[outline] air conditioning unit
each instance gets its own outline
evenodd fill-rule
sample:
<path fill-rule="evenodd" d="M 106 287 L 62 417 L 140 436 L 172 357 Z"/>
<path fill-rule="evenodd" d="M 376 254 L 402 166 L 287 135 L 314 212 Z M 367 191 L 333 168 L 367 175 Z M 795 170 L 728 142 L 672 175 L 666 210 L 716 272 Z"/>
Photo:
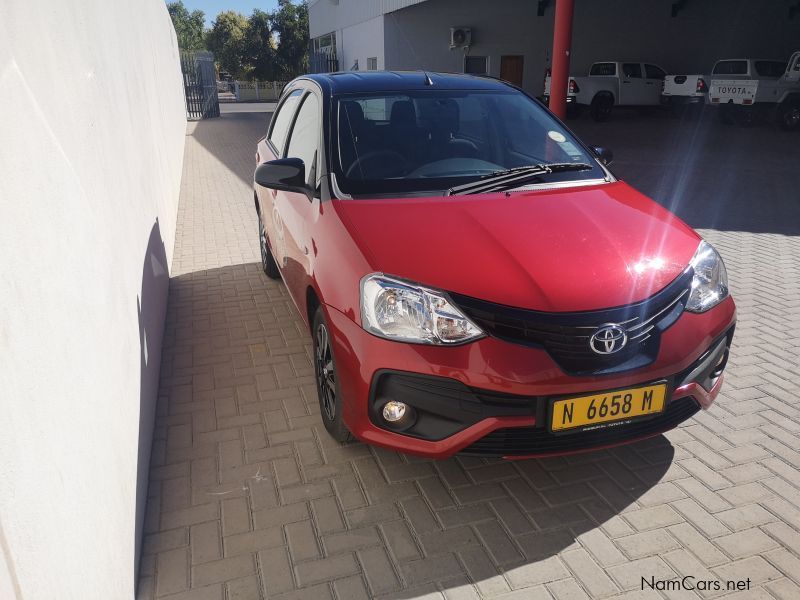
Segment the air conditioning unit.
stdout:
<path fill-rule="evenodd" d="M 469 27 L 450 27 L 450 49 L 458 48 L 469 47 L 472 41 L 472 29 Z"/>

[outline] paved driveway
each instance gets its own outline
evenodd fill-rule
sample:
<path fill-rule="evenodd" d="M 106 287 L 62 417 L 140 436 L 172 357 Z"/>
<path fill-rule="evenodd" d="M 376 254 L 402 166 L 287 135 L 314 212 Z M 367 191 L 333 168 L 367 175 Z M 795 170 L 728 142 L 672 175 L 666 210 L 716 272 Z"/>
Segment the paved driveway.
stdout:
<path fill-rule="evenodd" d="M 265 130 L 267 114 L 241 112 L 189 125 L 163 360 L 139 596 L 145 598 L 205 600 L 273 598 L 513 598 L 699 597 L 696 591 L 641 591 L 641 578 L 751 581 L 742 598 L 800 598 L 800 363 L 800 198 L 796 182 L 800 138 L 761 128 L 739 129 L 623 114 L 602 126 L 583 120 L 573 123 L 586 140 L 614 148 L 618 174 L 673 208 L 719 247 L 727 262 L 740 318 L 724 391 L 714 407 L 672 432 L 632 446 L 570 458 L 508 462 L 461 457 L 437 463 L 356 444 L 341 446 L 331 441 L 321 425 L 313 383 L 309 338 L 282 285 L 261 275 L 251 186 L 254 142 Z"/>

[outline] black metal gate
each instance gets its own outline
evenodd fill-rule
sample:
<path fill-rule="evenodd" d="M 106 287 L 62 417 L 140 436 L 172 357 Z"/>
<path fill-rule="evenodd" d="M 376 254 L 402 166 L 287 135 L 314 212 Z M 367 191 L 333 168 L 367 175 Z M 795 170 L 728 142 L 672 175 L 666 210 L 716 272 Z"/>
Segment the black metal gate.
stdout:
<path fill-rule="evenodd" d="M 220 116 L 213 53 L 206 51 L 183 51 L 181 55 L 181 68 L 183 75 L 187 115 L 187 119 L 204 119 Z"/>
<path fill-rule="evenodd" d="M 312 51 L 309 56 L 309 73 L 322 73 L 337 72 L 339 69 L 338 61 L 336 55 L 332 53 L 319 52 L 315 53 Z"/>

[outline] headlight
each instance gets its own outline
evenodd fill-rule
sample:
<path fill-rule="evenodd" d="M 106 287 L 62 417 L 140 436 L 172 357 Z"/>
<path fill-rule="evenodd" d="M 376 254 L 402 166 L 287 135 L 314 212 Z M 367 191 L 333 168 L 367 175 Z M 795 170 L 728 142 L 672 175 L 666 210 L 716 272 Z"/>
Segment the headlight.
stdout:
<path fill-rule="evenodd" d="M 717 305 L 729 295 L 727 275 L 726 269 L 721 257 L 713 247 L 706 242 L 702 240 L 690 263 L 694 270 L 694 276 L 688 301 L 686 306 L 686 310 L 697 313 L 702 313 Z"/>
<path fill-rule="evenodd" d="M 404 342 L 428 344 L 455 344 L 475 339 L 484 335 L 482 331 L 455 307 L 449 301 L 443 292 L 419 286 L 412 283 L 398 280 L 379 274 L 371 274 L 361 280 L 361 307 L 362 325 L 364 329 L 380 337 Z"/>

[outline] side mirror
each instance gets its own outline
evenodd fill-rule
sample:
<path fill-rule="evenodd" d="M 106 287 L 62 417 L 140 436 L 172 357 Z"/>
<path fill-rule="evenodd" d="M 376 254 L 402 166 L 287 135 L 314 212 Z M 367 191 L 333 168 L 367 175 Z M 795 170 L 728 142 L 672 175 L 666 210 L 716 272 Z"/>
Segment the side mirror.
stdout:
<path fill-rule="evenodd" d="M 613 152 L 607 148 L 600 146 L 590 146 L 591 149 L 603 165 L 608 166 L 613 160 Z"/>
<path fill-rule="evenodd" d="M 254 176 L 255 183 L 261 186 L 277 190 L 302 193 L 310 197 L 314 192 L 308 185 L 306 181 L 306 170 L 303 160 L 298 158 L 284 158 L 263 163 L 257 166 Z"/>

